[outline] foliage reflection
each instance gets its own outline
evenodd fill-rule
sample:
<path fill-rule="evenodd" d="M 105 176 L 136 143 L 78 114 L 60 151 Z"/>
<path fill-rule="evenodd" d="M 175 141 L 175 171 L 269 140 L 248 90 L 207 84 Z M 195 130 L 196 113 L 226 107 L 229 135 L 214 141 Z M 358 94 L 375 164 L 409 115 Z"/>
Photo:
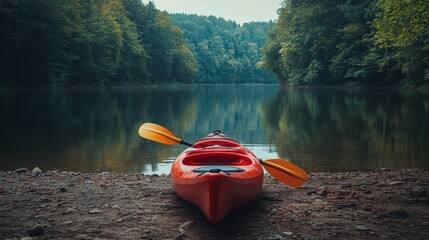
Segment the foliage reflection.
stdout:
<path fill-rule="evenodd" d="M 351 91 L 318 89 L 320 90 L 289 89 L 280 91 L 277 95 L 264 105 L 265 126 L 269 140 L 275 143 L 280 157 L 288 159 L 311 171 L 340 170 L 369 170 L 382 167 L 400 168 L 413 167 L 428 168 L 427 158 L 429 146 L 429 131 L 428 127 L 429 117 L 429 96 L 415 93 L 404 93 L 380 91 Z"/>

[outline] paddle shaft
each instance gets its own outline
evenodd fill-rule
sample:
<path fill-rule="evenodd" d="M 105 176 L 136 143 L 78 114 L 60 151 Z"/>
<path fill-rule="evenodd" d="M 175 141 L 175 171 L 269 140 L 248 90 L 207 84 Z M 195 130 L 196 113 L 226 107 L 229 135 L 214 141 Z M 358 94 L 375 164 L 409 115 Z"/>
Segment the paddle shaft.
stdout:
<path fill-rule="evenodd" d="M 179 143 L 180 144 L 185 145 L 190 147 L 194 146 L 194 145 L 190 143 L 185 141 L 182 139 L 181 140 Z"/>

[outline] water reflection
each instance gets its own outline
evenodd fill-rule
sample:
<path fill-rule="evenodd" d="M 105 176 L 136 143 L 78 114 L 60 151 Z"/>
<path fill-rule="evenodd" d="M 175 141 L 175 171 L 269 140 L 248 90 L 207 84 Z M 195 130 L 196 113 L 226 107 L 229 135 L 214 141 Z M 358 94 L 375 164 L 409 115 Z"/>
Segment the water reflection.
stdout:
<path fill-rule="evenodd" d="M 361 170 L 369 170 L 383 167 L 396 168 L 429 168 L 429 155 L 429 99 L 427 95 L 416 93 L 403 93 L 371 90 L 349 91 L 327 89 L 311 90 L 290 89 L 281 91 L 264 105 L 265 128 L 270 142 L 274 142 L 280 157 L 288 159 L 293 162 L 310 171 Z"/>
<path fill-rule="evenodd" d="M 156 171 L 158 159 L 165 159 L 169 157 L 171 149 L 165 148 L 161 145 L 141 140 L 137 134 L 137 130 L 143 120 L 166 123 L 166 119 L 181 124 L 181 119 L 192 119 L 194 113 L 186 108 L 176 109 L 175 105 L 191 106 L 195 104 L 195 98 L 188 90 L 178 89 L 145 89 L 136 91 L 112 90 L 100 91 L 96 90 L 50 91 L 38 91 L 2 92 L 0 109 L 5 117 L 1 118 L 0 156 L 2 160 L 0 164 L 0 170 L 11 170 L 20 167 L 31 168 L 37 166 L 43 169 L 60 169 L 80 171 L 140 171 L 149 165 L 151 170 Z M 180 133 L 180 128 L 175 129 Z"/>
<path fill-rule="evenodd" d="M 241 85 L 237 86 L 208 86 L 122 90 L 49 90 L 0 91 L 0 110 L 2 114 L 0 121 L 0 170 L 13 170 L 21 167 L 32 168 L 38 165 L 42 170 L 57 169 L 86 172 L 91 171 L 118 171 L 156 173 L 168 173 L 172 161 L 184 147 L 179 145 L 164 145 L 141 139 L 136 133 L 142 122 L 153 122 L 166 126 L 178 136 L 190 142 L 196 141 L 215 129 L 220 129 L 229 136 L 246 145 L 259 157 L 263 159 L 282 157 L 310 171 L 363 170 L 381 167 L 400 168 L 428 168 L 429 140 L 428 126 L 429 114 L 429 96 L 424 94 L 377 91 L 308 90 L 302 89 L 279 90 L 277 86 Z"/>

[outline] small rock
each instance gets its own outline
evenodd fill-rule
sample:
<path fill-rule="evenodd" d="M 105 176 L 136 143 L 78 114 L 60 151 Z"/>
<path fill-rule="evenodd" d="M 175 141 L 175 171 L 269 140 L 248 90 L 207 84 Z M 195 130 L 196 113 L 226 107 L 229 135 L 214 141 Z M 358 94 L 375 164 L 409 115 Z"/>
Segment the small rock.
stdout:
<path fill-rule="evenodd" d="M 359 231 L 367 231 L 370 229 L 366 226 L 362 225 L 358 226 L 355 228 Z"/>
<path fill-rule="evenodd" d="M 27 229 L 27 234 L 32 237 L 40 236 L 43 235 L 45 230 L 44 229 L 41 225 L 37 225 L 32 228 L 28 230 Z"/>
<path fill-rule="evenodd" d="M 318 190 L 316 194 L 320 196 L 326 196 L 328 192 L 327 191 L 326 189 L 320 189 L 319 192 Z"/>
<path fill-rule="evenodd" d="M 295 239 L 311 240 L 316 239 L 316 238 L 311 235 L 305 234 L 301 234 L 297 236 L 292 237 Z"/>
<path fill-rule="evenodd" d="M 317 193 L 318 192 L 314 189 L 309 191 L 308 190 L 307 195 L 312 195 Z"/>
<path fill-rule="evenodd" d="M 73 213 L 78 211 L 74 208 L 70 207 L 66 209 L 64 213 L 64 214 L 68 214 Z"/>
<path fill-rule="evenodd" d="M 293 235 L 293 232 L 289 231 L 285 231 L 287 232 L 283 232 L 284 235 L 289 236 Z"/>
<path fill-rule="evenodd" d="M 60 191 L 62 192 L 66 192 L 67 191 L 66 187 L 62 185 L 61 187 L 60 185 Z"/>
<path fill-rule="evenodd" d="M 174 240 L 185 239 L 186 233 L 185 235 L 186 231 L 185 228 L 187 228 L 187 226 L 190 226 L 194 224 L 194 222 L 190 221 L 184 223 L 179 227 L 178 231 L 179 229 L 179 234 L 177 235 L 173 238 Z"/>
<path fill-rule="evenodd" d="M 37 167 L 35 167 L 31 172 L 32 176 L 36 177 L 37 176 L 41 173 L 42 173 L 41 169 Z"/>
<path fill-rule="evenodd" d="M 284 240 L 285 238 L 283 236 L 276 234 L 275 233 L 273 237 L 269 237 L 269 239 L 280 240 Z"/>
<path fill-rule="evenodd" d="M 405 184 L 405 182 L 403 181 L 394 181 L 387 183 L 391 186 L 397 186 Z"/>
<path fill-rule="evenodd" d="M 142 236 L 141 239 L 153 239 L 155 234 L 151 231 L 150 230 L 146 230 Z"/>
<path fill-rule="evenodd" d="M 352 185 L 349 183 L 342 183 L 344 184 L 340 184 L 340 188 L 350 188 Z"/>
<path fill-rule="evenodd" d="M 30 171 L 26 168 L 20 168 L 15 170 L 12 172 L 19 174 L 23 173 L 27 173 Z"/>
<path fill-rule="evenodd" d="M 192 221 L 188 221 L 184 223 L 179 227 L 179 232 L 183 234 L 185 233 L 185 229 L 188 225 L 190 226 L 194 224 L 194 222 Z"/>
<path fill-rule="evenodd" d="M 96 214 L 101 213 L 101 210 L 97 208 L 91 210 L 87 213 L 92 214 Z"/>

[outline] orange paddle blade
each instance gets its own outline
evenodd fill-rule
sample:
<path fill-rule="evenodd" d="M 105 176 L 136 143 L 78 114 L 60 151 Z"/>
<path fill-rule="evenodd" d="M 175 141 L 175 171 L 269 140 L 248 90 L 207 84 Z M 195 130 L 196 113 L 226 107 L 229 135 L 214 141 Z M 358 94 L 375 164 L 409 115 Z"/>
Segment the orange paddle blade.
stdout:
<path fill-rule="evenodd" d="M 139 128 L 138 132 L 141 137 L 154 141 L 165 144 L 174 144 L 181 143 L 182 140 L 178 138 L 172 133 L 167 129 L 159 125 L 152 123 L 145 123 Z"/>
<path fill-rule="evenodd" d="M 262 164 L 267 171 L 269 173 L 277 179 L 287 185 L 293 188 L 298 188 L 302 186 L 308 178 L 307 174 L 304 170 L 297 166 L 287 161 L 280 159 L 271 159 L 267 160 L 261 161 Z"/>

